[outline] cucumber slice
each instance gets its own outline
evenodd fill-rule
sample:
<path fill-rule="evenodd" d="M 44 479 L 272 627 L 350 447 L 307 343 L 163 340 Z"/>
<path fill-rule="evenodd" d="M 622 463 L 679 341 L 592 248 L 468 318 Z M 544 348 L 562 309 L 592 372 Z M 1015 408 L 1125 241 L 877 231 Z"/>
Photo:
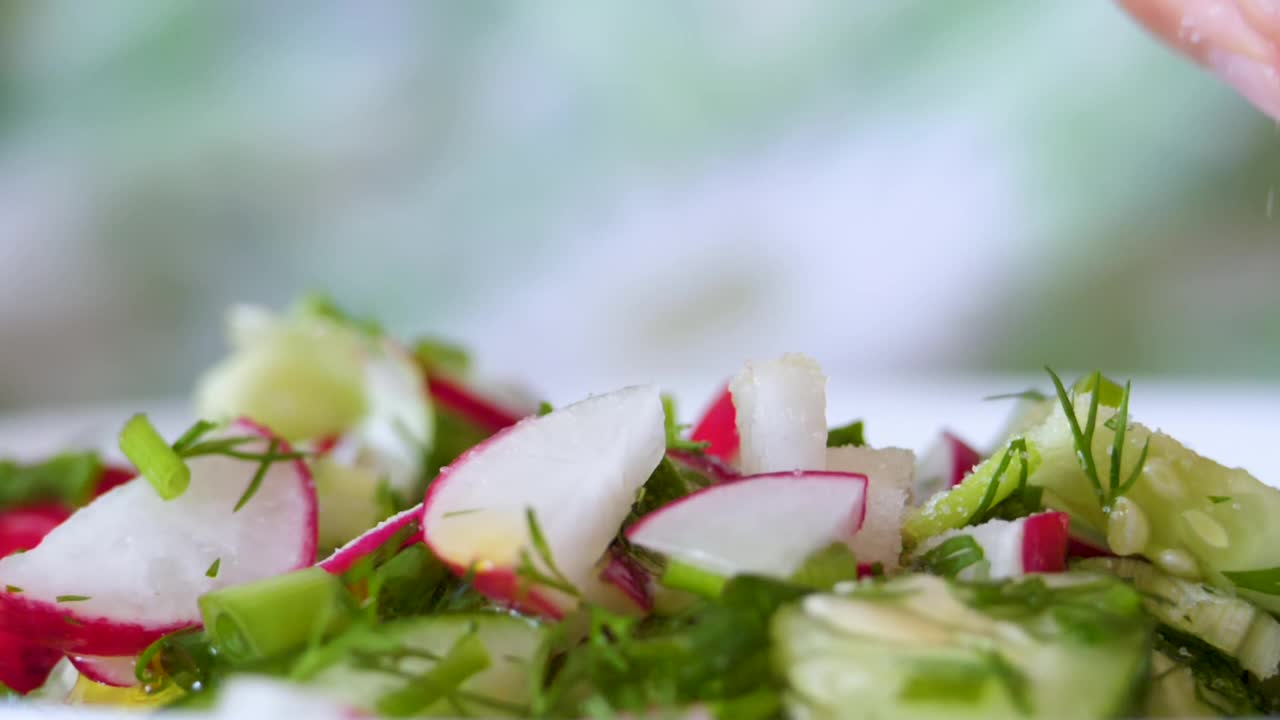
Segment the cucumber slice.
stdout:
<path fill-rule="evenodd" d="M 1194 636 L 1238 661 L 1241 667 L 1263 680 L 1276 676 L 1280 668 L 1280 624 L 1272 617 L 1245 600 L 1227 595 L 1208 586 L 1166 575 L 1145 561 L 1126 558 L 1094 558 L 1077 563 L 1077 568 L 1110 573 L 1128 581 L 1142 594 L 1147 611 L 1161 622 L 1177 631 Z"/>
<path fill-rule="evenodd" d="M 865 718 L 1115 717 L 1135 710 L 1148 676 L 1151 630 L 1136 592 L 1115 579 L 1093 574 L 1070 573 L 999 584 L 967 585 L 927 575 L 906 575 L 883 583 L 863 583 L 846 595 L 812 595 L 779 611 L 772 621 L 775 663 L 788 683 L 787 705 L 792 717 L 844 719 Z"/>
<path fill-rule="evenodd" d="M 437 664 L 422 655 L 443 656 L 474 627 L 489 656 L 488 667 L 464 681 L 452 701 L 442 700 L 427 708 L 425 715 L 499 717 L 527 714 L 533 688 L 532 661 L 543 641 L 544 631 L 536 622 L 511 615 L 481 614 L 447 614 L 400 619 L 379 626 L 379 634 L 398 642 L 418 655 L 394 659 L 392 671 L 374 670 L 351 656 L 317 673 L 307 681 L 318 692 L 356 708 L 372 713 L 376 712 L 379 699 L 406 687 L 411 681 L 405 678 L 420 676 Z"/>
<path fill-rule="evenodd" d="M 1243 594 L 1272 612 L 1280 612 L 1280 584 L 1271 579 L 1280 577 L 1280 526 L 1272 521 L 1280 515 L 1280 493 L 1240 469 L 1228 468 L 1191 451 L 1172 438 L 1131 422 L 1125 436 L 1121 477 L 1128 476 L 1145 443 L 1150 442 L 1147 459 L 1134 485 L 1125 493 L 1127 521 L 1113 522 L 1101 506 L 1088 479 L 1079 465 L 1071 430 L 1061 406 L 1043 423 L 1027 432 L 1024 439 L 1039 452 L 1040 464 L 1032 471 L 1029 483 L 1045 487 L 1044 505 L 1070 513 L 1074 521 L 1128 553 L 1145 556 L 1167 572 L 1192 579 L 1204 579 L 1220 587 L 1237 587 Z M 1099 476 L 1105 482 L 1109 475 L 1115 431 L 1107 425 L 1115 411 L 1102 405 L 1099 410 L 1092 448 Z M 1075 403 L 1082 425 L 1088 398 L 1077 398 Z M 1131 532 L 1134 523 L 1144 525 L 1140 533 Z"/>
<path fill-rule="evenodd" d="M 1150 718 L 1189 718 L 1212 717 L 1221 714 L 1226 702 L 1211 689 L 1204 687 L 1198 680 L 1191 667 L 1178 662 L 1163 652 L 1155 651 L 1152 656 L 1151 683 L 1144 709 L 1143 716 Z"/>

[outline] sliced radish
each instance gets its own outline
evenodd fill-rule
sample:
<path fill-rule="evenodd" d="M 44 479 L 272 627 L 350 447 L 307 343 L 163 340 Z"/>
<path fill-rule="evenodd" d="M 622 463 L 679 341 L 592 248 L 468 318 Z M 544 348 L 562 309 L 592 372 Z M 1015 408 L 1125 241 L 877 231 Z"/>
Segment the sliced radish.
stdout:
<path fill-rule="evenodd" d="M 376 551 L 397 533 L 408 526 L 413 528 L 402 547 L 422 540 L 422 532 L 419 526 L 422 516 L 422 505 L 419 504 L 388 518 L 335 551 L 327 558 L 317 564 L 331 574 L 340 574 L 346 572 L 360 560 Z"/>
<path fill-rule="evenodd" d="M 134 655 L 113 657 L 78 655 L 72 654 L 67 656 L 74 667 L 88 679 L 98 683 L 114 687 L 130 687 L 138 684 L 135 670 L 137 659 Z"/>
<path fill-rule="evenodd" d="M 438 375 L 432 375 L 427 382 L 428 391 L 431 398 L 442 407 L 459 415 L 492 433 L 515 424 L 521 419 L 521 415 L 497 404 L 461 384 Z"/>
<path fill-rule="evenodd" d="M 667 450 L 667 457 L 676 463 L 708 478 L 714 483 L 730 482 L 741 477 L 738 473 L 718 458 L 714 456 L 679 450 Z"/>
<path fill-rule="evenodd" d="M 209 591 L 312 565 L 316 546 L 316 498 L 308 472 L 302 461 L 281 461 L 270 465 L 255 496 L 237 513 L 233 509 L 258 469 L 258 462 L 213 455 L 190 458 L 191 484 L 186 492 L 172 501 L 163 501 L 144 478 L 135 479 L 101 496 L 49 533 L 39 545 L 28 552 L 0 559 L 0 584 L 18 589 L 0 594 L 0 629 L 67 652 L 115 656 L 138 653 L 160 635 L 201 622 L 196 598 Z M 241 421 L 228 434 L 255 433 L 265 439 L 240 446 L 247 453 L 267 450 L 266 433 L 258 427 Z M 207 572 L 217 560 L 218 573 Z"/>
<path fill-rule="evenodd" d="M 131 468 L 113 465 L 108 465 L 103 467 L 95 491 L 95 496 L 100 495 L 114 488 L 127 482 L 135 477 L 138 474 Z"/>
<path fill-rule="evenodd" d="M 638 608 L 646 613 L 652 610 L 654 603 L 651 575 L 633 559 L 624 553 L 611 551 L 606 557 L 607 562 L 599 578 L 615 586 Z"/>
<path fill-rule="evenodd" d="M 555 616 L 576 603 L 568 594 L 540 585 L 525 589 L 515 572 L 523 554 L 529 557 L 543 573 L 549 572 L 533 545 L 527 514 L 531 511 L 543 532 L 553 561 L 568 581 L 586 593 L 600 584 L 598 564 L 633 504 L 635 495 L 660 461 L 666 448 L 663 412 L 657 388 L 646 386 L 628 388 L 588 399 L 540 417 L 530 417 L 475 446 L 439 474 L 429 487 L 423 509 L 424 539 L 436 555 L 460 574 L 474 568 L 476 589 L 490 597 Z"/>
<path fill-rule="evenodd" d="M 826 417 L 826 378 L 816 361 L 800 354 L 785 354 L 780 359 L 763 362 L 748 362 L 743 370 L 729 384 L 736 411 L 736 421 L 740 439 L 740 468 L 744 475 L 800 470 L 814 470 L 825 466 L 826 441 L 828 432 Z"/>
<path fill-rule="evenodd" d="M 725 575 L 756 573 L 788 578 L 810 554 L 834 541 L 850 542 L 861 526 L 864 517 L 867 482 L 866 476 L 822 471 L 809 471 L 748 476 L 738 481 L 706 488 L 665 506 L 638 520 L 626 533 L 631 543 L 702 569 Z"/>
<path fill-rule="evenodd" d="M 16 552 L 29 550 L 39 544 L 42 539 L 71 515 L 71 511 L 61 505 L 42 504 L 11 509 L 0 513 L 0 558 Z"/>
<path fill-rule="evenodd" d="M 27 638 L 17 634 L 0 631 L 0 683 L 20 694 L 26 694 L 44 685 L 54 667 L 61 660 L 62 655 L 59 651 L 33 643 Z"/>
<path fill-rule="evenodd" d="M 726 462 L 733 462 L 738 454 L 740 442 L 736 420 L 736 414 L 732 395 L 727 385 L 695 425 L 691 435 L 693 441 L 710 443 L 705 451 L 707 455 L 719 458 Z"/>
<path fill-rule="evenodd" d="M 989 579 L 1013 578 L 1036 572 L 1060 572 L 1066 569 L 1069 517 L 1066 513 L 1045 512 L 1011 521 L 997 519 L 975 526 L 948 531 L 928 540 L 917 551 L 918 556 L 955 537 L 965 535 L 972 537 L 982 549 Z"/>
<path fill-rule="evenodd" d="M 936 493 L 959 484 L 982 459 L 981 455 L 970 445 L 951 432 L 945 430 L 930 449 L 922 457 L 916 470 L 913 497 L 915 504 L 922 503 Z"/>
<path fill-rule="evenodd" d="M 859 562 L 869 565 L 879 562 L 885 569 L 895 569 L 899 566 L 902 549 L 901 527 L 906 512 L 914 467 L 914 455 L 911 451 L 897 448 L 878 449 L 867 447 L 845 446 L 827 449 L 826 469 L 832 471 L 865 475 L 868 480 L 865 523 L 849 544 Z"/>

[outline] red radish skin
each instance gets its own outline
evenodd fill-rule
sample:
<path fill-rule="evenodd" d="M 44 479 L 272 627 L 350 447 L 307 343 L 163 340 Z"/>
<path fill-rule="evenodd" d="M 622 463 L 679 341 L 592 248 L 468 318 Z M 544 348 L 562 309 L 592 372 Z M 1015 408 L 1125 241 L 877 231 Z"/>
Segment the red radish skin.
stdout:
<path fill-rule="evenodd" d="M 108 465 L 103 467 L 95 492 L 95 497 L 108 491 L 133 479 L 137 475 L 136 471 L 131 468 L 114 465 Z"/>
<path fill-rule="evenodd" d="M 72 654 L 67 656 L 72 665 L 84 676 L 92 681 L 113 687 L 130 687 L 139 684 L 135 674 L 136 656 L 107 657 L 78 655 Z"/>
<path fill-rule="evenodd" d="M 1116 555 L 1108 549 L 1097 547 L 1088 541 L 1071 536 L 1068 540 L 1067 549 L 1069 557 L 1087 558 L 1104 557 L 1113 557 Z"/>
<path fill-rule="evenodd" d="M 60 505 L 42 504 L 11 509 L 0 513 L 0 558 L 18 551 L 25 551 L 36 547 L 46 534 L 55 528 L 71 515 L 71 511 Z"/>
<path fill-rule="evenodd" d="M 672 461 L 709 478 L 715 483 L 729 482 L 740 479 L 742 476 L 717 456 L 680 450 L 668 450 L 667 455 Z"/>
<path fill-rule="evenodd" d="M 959 484 L 982 460 L 981 455 L 967 443 L 954 434 L 945 430 L 942 434 L 943 441 L 948 444 L 951 452 L 951 466 L 948 487 L 953 487 Z"/>
<path fill-rule="evenodd" d="M 24 637 L 18 635 L 0 631 L 0 683 L 20 694 L 26 694 L 44 685 L 54 667 L 62 659 L 62 654 L 56 650 L 33 644 Z"/>
<path fill-rule="evenodd" d="M 711 443 L 705 450 L 707 455 L 718 458 L 727 463 L 732 463 L 738 452 L 740 441 L 736 420 L 736 413 L 731 394 L 726 384 L 714 401 L 695 425 L 691 435 L 691 441 Z"/>
<path fill-rule="evenodd" d="M 423 536 L 420 524 L 423 505 L 419 504 L 409 509 L 393 515 L 335 551 L 327 558 L 317 564 L 331 574 L 340 574 L 346 572 L 360 560 L 376 551 L 394 535 L 407 526 L 413 526 L 414 530 L 401 546 L 401 549 L 421 540 Z"/>
<path fill-rule="evenodd" d="M 632 543 L 713 572 L 730 575 L 745 572 L 789 576 L 809 554 L 834 541 L 851 542 L 865 517 L 867 481 L 866 475 L 825 471 L 797 471 L 746 476 L 736 482 L 705 488 L 646 515 L 629 528 L 626 536 Z"/>
<path fill-rule="evenodd" d="M 55 602 L 53 598 L 31 597 L 25 591 L 0 593 L 0 632 L 18 635 L 61 653 L 84 654 L 99 656 L 125 656 L 139 653 L 157 638 L 177 630 L 198 626 L 198 615 L 193 596 L 189 619 L 146 623 L 144 618 L 95 615 L 77 601 Z M 283 564 L 279 572 L 307 567 L 315 563 L 317 519 L 315 490 L 305 464 L 300 460 L 280 462 L 281 466 L 292 467 L 297 488 L 290 496 L 303 504 L 300 515 L 301 524 L 295 559 Z M 267 438 L 271 436 L 262 427 L 246 420 L 238 420 L 235 425 Z M 127 483 L 103 495 L 87 509 L 135 486 Z M 246 461 L 246 473 L 251 475 L 254 470 L 253 463 Z M 288 445 L 281 440 L 278 451 L 289 452 Z M 31 559 L 39 548 L 22 557 Z M 227 575 L 227 564 L 223 562 L 223 578 Z M 76 522 L 74 514 L 67 522 Z M 252 553 L 246 552 L 245 557 L 253 557 Z"/>
<path fill-rule="evenodd" d="M 621 552 L 611 551 L 608 562 L 601 574 L 601 580 L 613 584 L 633 603 L 646 614 L 652 611 L 654 602 L 650 575 L 633 559 Z"/>
<path fill-rule="evenodd" d="M 1065 571 L 1068 549 L 1070 517 L 1065 513 L 1057 512 L 1046 512 L 1027 517 L 1024 521 L 1024 535 L 1022 547 L 1023 572 L 1028 573 L 1036 572 L 1053 573 Z"/>
<path fill-rule="evenodd" d="M 484 428 L 490 432 L 496 432 L 517 423 L 521 419 L 520 415 L 503 408 L 461 385 L 439 376 L 431 376 L 427 382 L 428 393 L 431 398 L 445 408 Z"/>

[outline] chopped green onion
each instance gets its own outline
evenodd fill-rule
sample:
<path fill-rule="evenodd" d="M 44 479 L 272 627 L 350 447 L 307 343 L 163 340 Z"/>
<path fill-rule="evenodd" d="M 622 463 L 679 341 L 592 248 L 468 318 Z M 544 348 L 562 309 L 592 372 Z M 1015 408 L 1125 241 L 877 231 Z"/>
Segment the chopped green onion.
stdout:
<path fill-rule="evenodd" d="M 664 586 L 673 589 L 686 591 L 705 598 L 712 599 L 718 598 L 721 594 L 727 581 L 725 577 L 676 560 L 670 560 L 667 565 L 660 579 L 660 583 Z"/>
<path fill-rule="evenodd" d="M 180 456 L 160 435 L 145 414 L 135 414 L 126 423 L 119 435 L 119 448 L 151 484 L 162 499 L 171 500 L 183 495 L 190 483 L 191 475 L 190 470 Z"/>
<path fill-rule="evenodd" d="M 59 595 L 54 598 L 57 603 L 74 602 L 80 602 L 92 599 L 88 596 L 78 595 Z"/>
<path fill-rule="evenodd" d="M 1221 573 L 1237 587 L 1256 592 L 1271 595 L 1280 595 L 1280 567 L 1248 571 L 1225 571 Z"/>
<path fill-rule="evenodd" d="M 864 421 L 858 420 L 845 425 L 829 429 L 826 445 L 828 447 L 857 446 L 865 446 Z"/>
<path fill-rule="evenodd" d="M 677 450 L 692 452 L 701 452 L 710 446 L 710 442 L 697 442 L 681 437 L 681 433 L 688 426 L 678 425 L 674 399 L 669 395 L 663 394 L 661 400 L 664 416 L 664 427 L 667 448 Z"/>
<path fill-rule="evenodd" d="M 233 661 L 249 661 L 275 657 L 305 644 L 318 627 L 323 634 L 330 634 L 344 627 L 351 614 L 349 597 L 339 578 L 318 567 L 312 567 L 282 575 L 219 590 L 201 596 L 198 601 L 206 630 L 218 649 Z"/>
<path fill-rule="evenodd" d="M 443 658 L 428 671 L 414 678 L 405 687 L 382 696 L 376 703 L 378 714 L 397 717 L 416 715 L 455 692 L 466 680 L 488 668 L 491 663 L 490 656 L 477 631 L 473 629 L 461 637 Z"/>
<path fill-rule="evenodd" d="M 540 417 L 547 415 L 554 411 L 554 407 L 548 402 L 544 401 L 539 404 L 536 415 Z"/>
<path fill-rule="evenodd" d="M 205 572 L 205 576 L 211 578 L 216 578 L 220 568 L 220 558 L 215 558 L 215 559 Z"/>
<path fill-rule="evenodd" d="M 191 446 L 195 444 L 201 438 L 217 427 L 217 424 L 207 420 L 201 420 L 197 421 L 194 425 L 182 434 L 172 445 L 172 449 L 180 455 Z"/>

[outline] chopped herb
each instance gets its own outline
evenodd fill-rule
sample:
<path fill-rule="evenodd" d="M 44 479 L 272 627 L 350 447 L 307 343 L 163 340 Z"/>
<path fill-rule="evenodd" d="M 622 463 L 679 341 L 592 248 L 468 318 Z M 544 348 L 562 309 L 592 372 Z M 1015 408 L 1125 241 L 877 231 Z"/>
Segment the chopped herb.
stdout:
<path fill-rule="evenodd" d="M 1139 478 L 1147 457 L 1149 448 L 1149 438 L 1144 444 L 1137 461 L 1126 478 L 1121 480 L 1125 432 L 1127 428 L 1130 387 L 1128 382 L 1120 391 L 1115 418 L 1115 439 L 1111 452 L 1111 466 L 1108 486 L 1104 487 L 1099 475 L 1093 449 L 1093 441 L 1096 428 L 1100 396 L 1113 394 L 1110 387 L 1116 384 L 1105 385 L 1100 372 L 1096 372 L 1086 381 L 1077 382 L 1075 388 L 1088 388 L 1101 387 L 1102 391 L 1091 393 L 1085 426 L 1081 428 L 1074 403 L 1061 380 L 1052 369 L 1046 367 L 1054 385 L 1072 434 L 1077 459 L 1092 487 L 1099 504 L 1107 512 L 1113 503 L 1133 486 Z"/>
<path fill-rule="evenodd" d="M 63 622 L 69 625 L 76 626 L 83 626 L 84 623 L 69 615 L 66 615 L 62 617 Z"/>
<path fill-rule="evenodd" d="M 0 460 L 0 509 L 47 502 L 74 507 L 82 506 L 91 500 L 102 474 L 102 465 L 97 455 L 91 452 L 70 452 L 57 455 L 37 463 L 27 464 L 6 460 Z"/>
<path fill-rule="evenodd" d="M 440 373 L 448 375 L 465 375 L 471 368 L 471 359 L 468 352 L 461 346 L 455 343 L 438 338 L 421 338 L 413 344 L 413 352 L 419 362 L 426 368 L 428 373 Z"/>
<path fill-rule="evenodd" d="M 554 411 L 553 407 L 550 402 L 543 401 L 539 403 L 536 415 L 540 417 L 547 415 Z"/>
<path fill-rule="evenodd" d="M 858 580 L 858 563 L 854 554 L 844 542 L 834 542 L 809 555 L 801 565 L 793 574 L 790 579 L 795 584 L 821 591 L 831 590 L 840 582 Z"/>
<path fill-rule="evenodd" d="M 982 548 L 971 535 L 959 535 L 950 538 L 923 554 L 920 560 L 925 569 L 934 574 L 946 577 L 954 577 L 963 570 L 984 560 L 985 556 Z"/>
<path fill-rule="evenodd" d="M 182 434 L 172 445 L 172 449 L 180 455 L 181 455 L 204 436 L 219 426 L 215 423 L 203 419 L 198 421 Z"/>
<path fill-rule="evenodd" d="M 826 445 L 828 447 L 856 446 L 860 447 L 866 445 L 864 434 L 864 423 L 861 419 L 829 430 Z"/>
<path fill-rule="evenodd" d="M 163 438 L 144 414 L 134 414 L 126 423 L 119 434 L 119 448 L 153 487 L 162 499 L 171 500 L 183 495 L 190 483 L 191 473 L 183 459 Z"/>
<path fill-rule="evenodd" d="M 468 515 L 480 512 L 484 512 L 482 508 L 473 508 L 469 509 L 465 509 L 447 512 L 442 515 L 442 518 L 449 518 Z"/>
<path fill-rule="evenodd" d="M 1020 460 L 1018 465 L 1020 474 L 1017 485 L 1009 497 L 1021 496 L 1027 488 L 1028 471 L 1026 459 L 1027 451 L 1026 439 L 1017 437 L 1008 444 L 977 507 L 964 524 L 970 525 L 983 521 L 993 509 L 995 502 L 995 497 L 1001 485 L 1001 481 L 1015 457 Z"/>
<path fill-rule="evenodd" d="M 233 512 L 237 512 L 245 506 L 259 490 L 271 465 L 274 460 L 263 458 L 250 482 L 234 506 Z M 267 455 L 271 456 L 275 454 L 279 446 L 279 440 L 273 438 L 269 443 Z"/>
<path fill-rule="evenodd" d="M 341 307 L 329 296 L 319 293 L 309 293 L 302 298 L 297 305 L 298 310 L 306 314 L 327 319 L 350 328 L 370 337 L 378 337 L 384 334 L 380 324 L 373 319 L 356 317 Z"/>
<path fill-rule="evenodd" d="M 1225 571 L 1221 574 L 1232 582 L 1236 587 L 1260 593 L 1271 595 L 1280 595 L 1280 567 L 1248 571 Z"/>
<path fill-rule="evenodd" d="M 706 598 L 713 599 L 719 597 L 728 579 L 720 575 L 677 560 L 669 560 L 659 582 L 665 587 L 677 590 L 682 590 Z"/>
<path fill-rule="evenodd" d="M 993 401 L 1011 399 L 1016 399 L 1039 402 L 1048 399 L 1049 396 L 1037 389 L 1029 389 L 1019 392 L 1008 393 L 992 395 L 981 398 L 985 401 Z"/>
<path fill-rule="evenodd" d="M 13 585 L 5 585 L 5 591 L 11 593 L 23 593 L 23 588 Z"/>
<path fill-rule="evenodd" d="M 1214 496 L 1210 495 L 1212 496 L 1208 496 L 1209 501 L 1214 504 L 1221 504 L 1226 503 L 1232 501 L 1232 496 Z"/>
<path fill-rule="evenodd" d="M 92 599 L 88 596 L 78 595 L 59 595 L 54 598 L 57 603 L 78 602 L 86 601 Z"/>
<path fill-rule="evenodd" d="M 683 438 L 682 433 L 689 426 L 677 424 L 674 400 L 670 395 L 663 395 L 661 399 L 664 416 L 664 426 L 666 438 L 666 445 L 669 450 L 676 450 L 690 452 L 701 452 L 710 446 L 710 442 L 697 442 Z"/>
<path fill-rule="evenodd" d="M 529 533 L 535 556 L 540 560 L 546 571 L 539 569 L 535 564 L 527 548 L 521 550 L 519 562 L 516 571 L 517 576 L 528 583 L 543 585 L 575 597 L 581 597 L 581 593 L 561 572 L 555 562 L 549 545 L 532 508 L 527 508 L 526 515 Z"/>
<path fill-rule="evenodd" d="M 216 578 L 220 569 L 220 558 L 215 558 L 215 559 L 208 568 L 205 573 L 205 576 L 211 578 Z"/>

